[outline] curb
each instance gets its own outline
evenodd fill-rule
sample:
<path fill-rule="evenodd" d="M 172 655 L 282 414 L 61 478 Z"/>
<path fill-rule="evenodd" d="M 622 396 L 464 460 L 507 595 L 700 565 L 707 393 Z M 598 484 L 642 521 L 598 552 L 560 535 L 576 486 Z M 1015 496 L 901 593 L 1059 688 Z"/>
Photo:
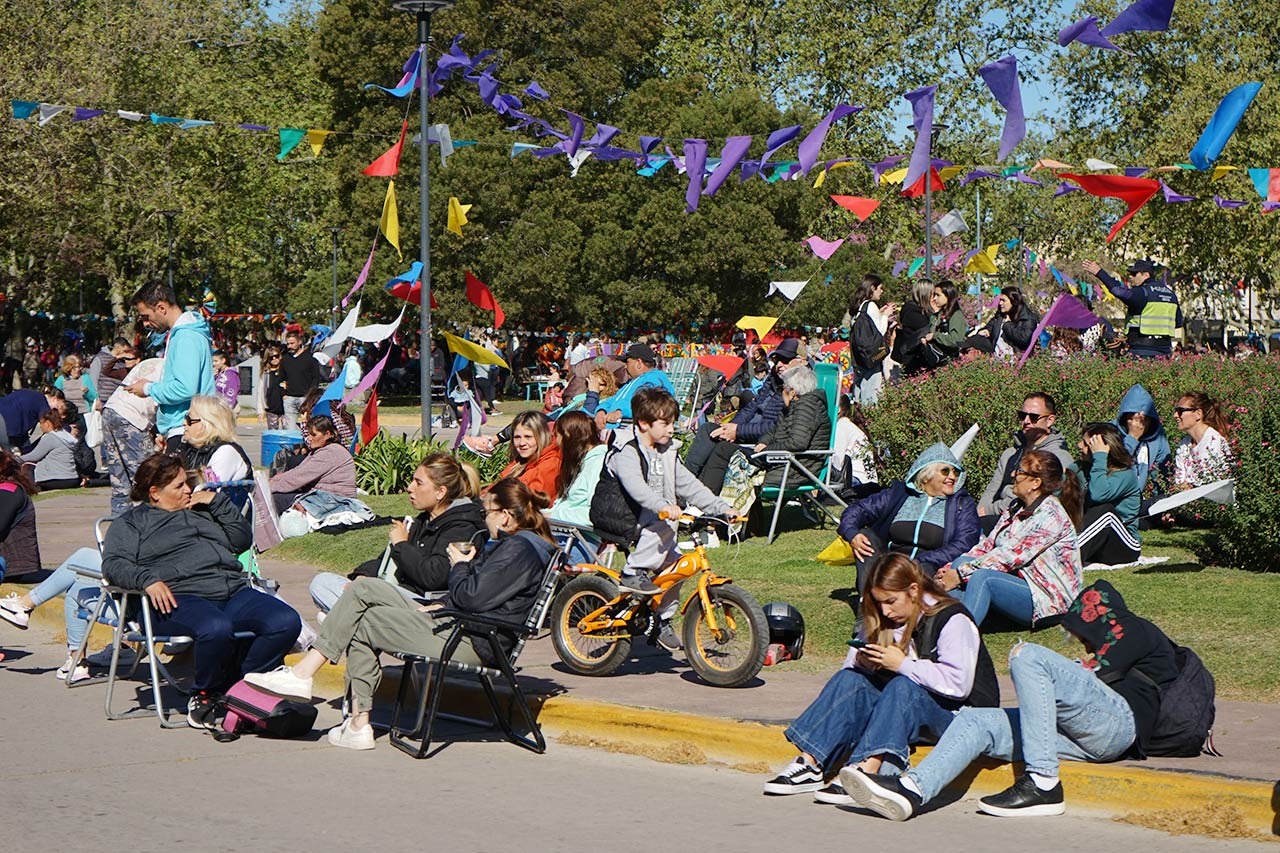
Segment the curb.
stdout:
<path fill-rule="evenodd" d="M 649 708 L 627 706 L 562 696 L 545 697 L 536 713 L 547 737 L 644 755 L 674 747 L 693 757 L 691 763 L 721 762 L 746 772 L 765 774 L 795 755 L 795 749 L 783 736 L 784 727 Z M 1164 821 L 1181 818 L 1191 830 L 1208 822 L 1205 817 L 1226 811 L 1236 814 L 1244 828 L 1265 836 L 1280 835 L 1280 785 L 1267 781 L 1126 766 L 1063 762 L 1060 773 L 1071 805 L 1115 814 L 1159 816 Z M 986 762 L 973 766 L 948 789 L 971 797 L 996 793 L 1008 787 L 1015 777 L 1011 765 Z M 345 690 L 345 668 L 342 664 L 323 667 L 315 677 L 316 693 L 338 696 Z M 66 641 L 61 608 L 45 606 L 33 611 L 31 623 L 55 634 L 55 640 Z M 91 643 L 110 642 L 111 629 L 95 624 Z M 28 589 L 24 586 L 7 582 L 0 586 L 0 595 Z M 916 763 L 930 751 L 926 746 L 915 750 Z M 384 688 L 398 676 L 392 667 L 384 681 Z M 301 655 L 290 655 L 286 660 L 295 662 Z M 531 697 L 536 709 L 539 697 Z"/>

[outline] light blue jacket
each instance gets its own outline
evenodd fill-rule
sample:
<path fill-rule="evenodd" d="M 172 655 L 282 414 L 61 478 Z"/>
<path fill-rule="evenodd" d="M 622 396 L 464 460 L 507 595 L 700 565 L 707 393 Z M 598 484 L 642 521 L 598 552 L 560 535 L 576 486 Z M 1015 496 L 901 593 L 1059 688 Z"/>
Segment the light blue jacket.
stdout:
<path fill-rule="evenodd" d="M 184 428 L 184 420 L 193 397 L 197 395 L 215 395 L 215 385 L 211 358 L 212 350 L 212 338 L 209 325 L 203 318 L 192 312 L 184 312 L 169 332 L 161 379 L 146 386 L 146 394 L 157 402 L 156 422 L 157 430 L 161 435 L 177 434 Z"/>
<path fill-rule="evenodd" d="M 599 401 L 598 406 L 593 409 L 590 392 L 583 406 L 583 411 L 592 416 L 599 409 L 609 413 L 620 410 L 623 419 L 632 420 L 632 399 L 638 391 L 651 387 L 661 387 L 675 397 L 675 388 L 667 374 L 660 369 L 652 369 L 628 381 L 611 397 Z"/>

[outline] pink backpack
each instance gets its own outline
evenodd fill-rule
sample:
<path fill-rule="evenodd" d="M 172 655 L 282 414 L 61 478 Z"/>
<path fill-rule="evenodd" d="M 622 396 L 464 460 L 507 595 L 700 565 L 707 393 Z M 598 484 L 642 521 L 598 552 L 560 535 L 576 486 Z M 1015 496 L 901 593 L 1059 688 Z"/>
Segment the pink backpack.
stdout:
<path fill-rule="evenodd" d="M 222 726 L 223 732 L 219 740 L 233 740 L 243 733 L 252 733 L 280 738 L 294 738 L 303 736 L 311 731 L 317 717 L 317 708 L 311 705 L 279 697 L 251 685 L 241 680 L 228 690 L 221 702 L 225 710 Z"/>

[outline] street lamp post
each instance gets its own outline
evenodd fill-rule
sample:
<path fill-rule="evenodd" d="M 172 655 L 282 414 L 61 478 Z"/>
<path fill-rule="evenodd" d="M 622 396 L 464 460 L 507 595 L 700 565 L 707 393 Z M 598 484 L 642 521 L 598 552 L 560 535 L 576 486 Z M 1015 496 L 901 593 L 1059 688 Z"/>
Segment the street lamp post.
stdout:
<path fill-rule="evenodd" d="M 172 262 L 174 243 L 174 237 L 173 230 L 175 217 L 181 212 L 177 210 L 164 210 L 159 213 L 166 218 L 167 257 L 166 258 L 166 278 L 169 289 L 173 291 L 173 266 Z"/>
<path fill-rule="evenodd" d="M 336 330 L 338 323 L 338 299 L 337 295 L 338 283 L 338 263 L 339 235 L 345 228 L 338 226 L 330 226 L 328 230 L 332 237 L 332 254 L 333 264 L 331 310 L 331 320 L 332 328 Z"/>
<path fill-rule="evenodd" d="M 419 71 L 420 131 L 419 135 L 420 229 L 420 259 L 422 266 L 420 300 L 420 375 L 421 429 L 424 437 L 430 440 L 432 433 L 432 357 L 430 303 L 429 200 L 428 148 L 428 89 L 426 82 L 428 71 L 427 48 L 430 38 L 430 21 L 433 13 L 452 8 L 457 0 L 393 0 L 392 7 L 399 11 L 410 12 L 416 15 L 419 49 L 421 53 Z"/>
<path fill-rule="evenodd" d="M 1028 274 L 1027 263 L 1028 257 L 1025 242 L 1025 232 L 1028 226 L 1025 222 L 1015 226 L 1019 236 L 1019 249 L 1022 256 L 1021 266 L 1022 268 L 1022 287 L 1025 299 L 1028 283 Z"/>
<path fill-rule="evenodd" d="M 925 175 L 925 262 L 926 279 L 932 280 L 934 271 L 933 264 L 932 241 L 933 224 L 932 219 L 932 192 L 931 188 L 933 168 L 932 166 L 933 150 L 941 133 L 950 126 L 943 123 L 933 123 L 931 127 L 930 152 L 930 161 L 927 167 Z"/>

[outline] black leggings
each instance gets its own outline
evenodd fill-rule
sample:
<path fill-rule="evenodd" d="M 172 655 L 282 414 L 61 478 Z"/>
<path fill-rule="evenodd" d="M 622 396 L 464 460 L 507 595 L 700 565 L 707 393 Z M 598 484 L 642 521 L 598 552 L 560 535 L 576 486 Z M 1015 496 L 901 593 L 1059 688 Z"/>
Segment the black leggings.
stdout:
<path fill-rule="evenodd" d="M 1113 504 L 1098 504 L 1087 509 L 1078 539 L 1083 564 L 1099 563 L 1107 565 L 1119 565 L 1136 561 L 1141 554 L 1141 545 L 1117 514 Z"/>

